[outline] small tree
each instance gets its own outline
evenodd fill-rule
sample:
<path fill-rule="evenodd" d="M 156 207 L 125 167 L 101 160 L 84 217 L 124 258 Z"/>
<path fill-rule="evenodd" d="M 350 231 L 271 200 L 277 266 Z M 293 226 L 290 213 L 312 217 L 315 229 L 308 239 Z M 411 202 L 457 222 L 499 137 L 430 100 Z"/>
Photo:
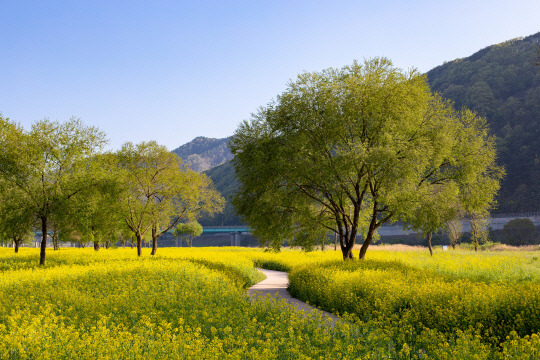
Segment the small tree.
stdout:
<path fill-rule="evenodd" d="M 471 229 L 471 241 L 474 247 L 475 251 L 478 251 L 478 247 L 482 244 L 487 242 L 489 237 L 487 213 L 474 213 L 470 215 L 469 221 Z"/>
<path fill-rule="evenodd" d="M 456 246 L 463 233 L 463 226 L 461 218 L 455 218 L 446 222 L 446 227 L 445 225 L 446 233 L 450 241 L 450 244 L 454 250 Z"/>
<path fill-rule="evenodd" d="M 4 188 L 2 199 L 0 201 L 0 236 L 2 240 L 11 241 L 14 245 L 15 253 L 18 253 L 20 244 L 29 243 L 34 239 L 34 233 L 32 230 L 35 220 L 28 208 L 20 204 L 20 200 L 17 196 L 17 192 Z"/>
<path fill-rule="evenodd" d="M 126 225 L 136 235 L 138 255 L 141 255 L 141 244 L 143 236 L 150 230 L 152 245 L 151 255 L 156 254 L 158 238 L 171 229 L 182 220 L 187 220 L 196 218 L 203 212 L 210 214 L 221 211 L 224 201 L 220 194 L 215 190 L 211 181 L 206 175 L 196 173 L 183 165 L 180 158 L 155 142 L 151 141 L 138 144 L 126 143 L 117 154 L 119 168 L 122 173 L 122 179 L 125 190 L 120 198 L 121 212 Z"/>
<path fill-rule="evenodd" d="M 193 238 L 201 235 L 203 231 L 203 227 L 196 221 L 191 222 L 183 223 L 178 224 L 174 230 L 173 233 L 174 236 L 183 238 L 185 240 L 189 247 L 192 247 Z"/>
<path fill-rule="evenodd" d="M 505 224 L 502 231 L 505 239 L 505 243 L 516 246 L 523 245 L 528 245 L 533 244 L 534 240 L 535 227 L 533 222 L 529 219 L 525 218 L 518 218 L 512 220 Z"/>

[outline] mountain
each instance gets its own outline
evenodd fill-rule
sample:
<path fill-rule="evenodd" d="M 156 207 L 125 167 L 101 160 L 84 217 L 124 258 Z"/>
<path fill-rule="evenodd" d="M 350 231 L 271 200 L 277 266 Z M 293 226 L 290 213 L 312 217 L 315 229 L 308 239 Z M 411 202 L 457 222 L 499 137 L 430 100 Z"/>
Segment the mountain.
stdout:
<path fill-rule="evenodd" d="M 481 50 L 469 57 L 448 62 L 429 71 L 427 75 L 431 89 L 454 102 L 456 108 L 466 107 L 486 118 L 492 132 L 497 138 L 498 163 L 505 166 L 507 175 L 502 182 L 498 197 L 498 208 L 493 212 L 529 212 L 540 211 L 540 66 L 537 66 L 540 59 L 540 33 L 528 37 L 511 40 Z"/>
<path fill-rule="evenodd" d="M 202 172 L 214 167 L 222 164 L 233 158 L 228 146 L 229 138 L 225 138 L 219 139 L 203 137 L 201 136 L 183 145 L 172 151 L 172 152 L 176 154 L 195 171 Z"/>

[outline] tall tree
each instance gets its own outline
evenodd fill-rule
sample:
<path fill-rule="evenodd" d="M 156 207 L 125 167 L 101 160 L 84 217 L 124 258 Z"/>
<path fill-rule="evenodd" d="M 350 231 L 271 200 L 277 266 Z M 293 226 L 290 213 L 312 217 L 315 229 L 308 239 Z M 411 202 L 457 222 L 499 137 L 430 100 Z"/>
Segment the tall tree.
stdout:
<path fill-rule="evenodd" d="M 460 189 L 482 177 L 497 182 L 497 170 L 493 162 L 494 154 L 492 143 L 477 117 L 467 112 L 456 113 L 450 105 L 431 93 L 424 77 L 414 71 L 404 72 L 394 67 L 389 60 L 382 58 L 353 64 L 341 69 L 329 69 L 322 72 L 302 74 L 273 102 L 240 125 L 231 140 L 234 166 L 241 185 L 234 202 L 238 212 L 262 241 L 277 247 L 285 239 L 294 241 L 319 238 L 326 231 L 335 231 L 338 235 L 344 260 L 353 258 L 352 251 L 359 233 L 365 237 L 359 256 L 362 260 L 378 229 L 385 222 L 398 218 L 410 219 L 419 206 L 432 196 L 434 187 Z M 475 166 L 475 157 L 484 153 L 488 154 Z M 468 137 L 476 140 L 467 146 Z"/>
<path fill-rule="evenodd" d="M 155 142 L 151 141 L 136 145 L 129 143 L 124 144 L 118 154 L 119 165 L 122 170 L 126 190 L 122 199 L 122 212 L 126 225 L 136 235 L 138 253 L 140 257 L 142 238 L 149 229 L 152 236 L 152 256 L 157 252 L 157 239 L 171 229 L 183 219 L 195 219 L 201 212 L 212 213 L 222 210 L 223 200 L 219 194 L 213 187 L 209 178 L 202 174 L 198 174 L 183 165 L 180 158 Z"/>
<path fill-rule="evenodd" d="M 25 206 L 25 212 L 31 213 L 41 224 L 42 237 L 40 255 L 40 265 L 45 264 L 46 242 L 49 222 L 50 218 L 65 210 L 71 201 L 87 188 L 95 186 L 96 182 L 92 172 L 88 171 L 92 158 L 106 143 L 105 134 L 94 127 L 87 127 L 78 119 L 72 118 L 68 122 L 62 123 L 45 120 L 38 121 L 33 124 L 29 132 L 25 132 L 15 126 L 9 134 L 2 134 L 1 139 L 4 152 L 0 160 L 0 177 L 20 196 L 21 206 Z"/>

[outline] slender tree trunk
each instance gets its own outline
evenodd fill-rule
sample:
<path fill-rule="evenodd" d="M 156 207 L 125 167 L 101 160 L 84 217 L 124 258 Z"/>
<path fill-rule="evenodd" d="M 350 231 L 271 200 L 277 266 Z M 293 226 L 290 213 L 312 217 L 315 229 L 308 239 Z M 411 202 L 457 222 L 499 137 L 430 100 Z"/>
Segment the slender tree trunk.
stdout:
<path fill-rule="evenodd" d="M 335 233 L 335 237 L 334 246 L 334 251 L 337 251 L 337 240 L 338 236 L 336 231 Z"/>
<path fill-rule="evenodd" d="M 153 225 L 152 228 L 152 248 L 151 255 L 155 255 L 157 251 L 157 230 L 156 226 Z"/>
<path fill-rule="evenodd" d="M 375 229 L 376 228 L 372 228 L 370 224 L 366 238 L 360 250 L 359 255 L 359 260 L 364 260 L 365 258 L 366 253 L 369 246 L 372 242 Z"/>
<path fill-rule="evenodd" d="M 100 245 L 99 241 L 94 240 L 93 247 L 94 245 L 94 250 L 97 251 L 101 250 L 100 249 Z"/>
<path fill-rule="evenodd" d="M 105 248 L 108 249 L 109 249 L 110 245 L 110 241 L 108 239 L 105 243 Z"/>
<path fill-rule="evenodd" d="M 377 223 L 377 212 L 378 214 L 377 207 L 377 203 L 374 203 L 372 216 L 366 237 L 362 246 L 359 253 L 359 258 L 360 260 L 364 260 L 368 248 L 371 243 L 372 243 L 374 234 L 378 226 Z"/>
<path fill-rule="evenodd" d="M 45 261 L 46 250 L 47 232 L 47 220 L 46 216 L 41 218 L 42 224 L 42 238 L 40 252 L 40 265 L 44 265 Z"/>
<path fill-rule="evenodd" d="M 141 247 L 142 243 L 142 235 L 140 234 L 138 234 L 136 235 L 137 239 L 137 255 L 140 257 L 142 255 L 142 251 Z"/>
<path fill-rule="evenodd" d="M 432 233 L 431 231 L 427 233 L 428 248 L 430 252 L 430 255 L 433 256 L 433 251 L 432 244 L 431 239 L 432 241 Z"/>
<path fill-rule="evenodd" d="M 19 246 L 20 240 L 15 240 L 14 243 L 15 247 L 14 251 L 16 252 L 14 253 L 18 253 L 19 249 Z"/>

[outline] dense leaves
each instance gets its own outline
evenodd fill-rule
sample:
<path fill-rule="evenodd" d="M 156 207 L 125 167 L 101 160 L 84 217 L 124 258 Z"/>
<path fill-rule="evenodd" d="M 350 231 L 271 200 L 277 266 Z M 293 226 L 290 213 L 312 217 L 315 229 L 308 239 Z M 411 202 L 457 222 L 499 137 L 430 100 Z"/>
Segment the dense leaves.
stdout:
<path fill-rule="evenodd" d="M 16 199 L 22 217 L 27 217 L 29 213 L 35 220 L 40 222 L 43 238 L 41 244 L 40 264 L 45 263 L 46 240 L 50 222 L 63 216 L 73 201 L 86 191 L 97 185 L 99 181 L 93 160 L 96 155 L 106 143 L 105 134 L 94 127 L 85 126 L 80 120 L 73 118 L 69 121 L 64 123 L 42 120 L 34 123 L 30 131 L 26 132 L 16 125 L 9 125 L 2 119 L 3 124 L 1 140 L 1 146 L 4 150 L 0 166 L 1 183 L 5 184 L 2 189 L 9 199 Z"/>

